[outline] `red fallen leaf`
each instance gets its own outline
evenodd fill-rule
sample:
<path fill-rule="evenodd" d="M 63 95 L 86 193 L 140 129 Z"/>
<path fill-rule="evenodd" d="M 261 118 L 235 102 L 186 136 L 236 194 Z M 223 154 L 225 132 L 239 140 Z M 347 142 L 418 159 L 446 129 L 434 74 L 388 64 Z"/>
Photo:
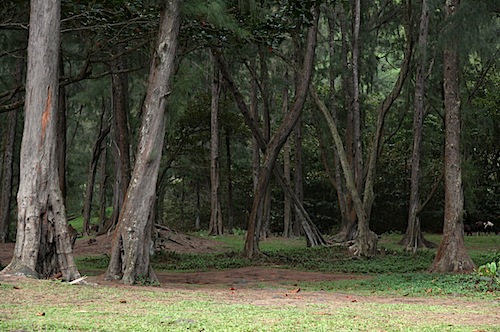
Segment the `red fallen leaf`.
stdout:
<path fill-rule="evenodd" d="M 22 288 L 18 286 L 13 286 L 13 290 L 14 289 L 18 290 Z"/>
<path fill-rule="evenodd" d="M 120 303 L 127 303 L 127 301 L 123 299 L 119 300 Z"/>
<path fill-rule="evenodd" d="M 230 290 L 232 291 L 237 290 L 233 287 L 231 287 Z"/>
<path fill-rule="evenodd" d="M 355 300 L 350 301 L 353 302 L 357 302 L 357 300 L 353 299 Z"/>

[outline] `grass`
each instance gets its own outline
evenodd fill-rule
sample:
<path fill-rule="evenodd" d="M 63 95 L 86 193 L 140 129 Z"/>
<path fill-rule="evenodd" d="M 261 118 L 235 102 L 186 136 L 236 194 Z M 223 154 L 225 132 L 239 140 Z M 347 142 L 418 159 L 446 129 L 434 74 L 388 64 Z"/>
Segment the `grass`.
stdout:
<path fill-rule="evenodd" d="M 254 261 L 246 260 L 240 253 L 244 239 L 242 234 L 214 238 L 223 243 L 229 251 L 213 254 L 183 254 L 166 252 L 154 257 L 153 264 L 155 271 L 201 271 L 249 266 L 269 266 L 332 273 L 351 273 L 368 277 L 360 279 L 300 283 L 300 293 L 287 295 L 284 290 L 298 287 L 291 284 L 269 285 L 263 284 L 251 286 L 249 291 L 209 286 L 190 287 L 182 285 L 162 287 L 74 286 L 52 281 L 10 282 L 0 284 L 0 330 L 55 331 L 372 331 L 499 331 L 500 291 L 475 275 L 431 274 L 426 272 L 434 257 L 436 250 L 423 250 L 414 255 L 404 252 L 397 243 L 402 236 L 398 234 L 383 234 L 378 245 L 385 248 L 386 255 L 367 259 L 352 259 L 341 247 L 306 248 L 303 239 L 286 240 L 278 238 L 262 241 L 261 249 L 266 255 Z M 479 265 L 500 259 L 500 236 L 465 237 L 465 244 L 473 260 Z M 80 270 L 102 273 L 109 262 L 109 257 L 102 255 L 93 257 L 79 257 L 75 260 Z M 439 243 L 439 235 L 427 235 L 427 239 Z"/>
<path fill-rule="evenodd" d="M 373 302 L 366 298 L 340 295 L 334 298 L 324 293 L 315 293 L 313 297 L 285 297 L 280 292 L 263 290 L 251 297 L 242 292 L 226 290 L 206 291 L 197 289 L 193 290 L 159 289 L 135 287 L 72 286 L 50 281 L 34 281 L 27 283 L 16 283 L 15 287 L 5 284 L 0 287 L 0 294 L 3 300 L 0 304 L 0 330 L 57 331 L 267 331 L 473 331 L 493 331 L 499 327 L 496 323 L 461 320 L 460 316 L 465 314 L 480 317 L 485 312 L 479 307 L 467 304 L 449 306 L 433 303 L 429 304 L 413 303 Z M 499 306 L 489 304 L 492 310 Z"/>

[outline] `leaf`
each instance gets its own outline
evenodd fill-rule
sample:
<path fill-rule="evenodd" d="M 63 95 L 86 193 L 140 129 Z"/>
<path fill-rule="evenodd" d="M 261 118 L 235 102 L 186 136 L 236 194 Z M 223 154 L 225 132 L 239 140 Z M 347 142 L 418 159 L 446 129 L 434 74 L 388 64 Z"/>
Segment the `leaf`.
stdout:
<path fill-rule="evenodd" d="M 36 315 L 39 316 L 45 316 L 45 312 L 37 312 Z"/>
<path fill-rule="evenodd" d="M 127 301 L 123 299 L 119 300 L 120 303 L 127 303 Z"/>

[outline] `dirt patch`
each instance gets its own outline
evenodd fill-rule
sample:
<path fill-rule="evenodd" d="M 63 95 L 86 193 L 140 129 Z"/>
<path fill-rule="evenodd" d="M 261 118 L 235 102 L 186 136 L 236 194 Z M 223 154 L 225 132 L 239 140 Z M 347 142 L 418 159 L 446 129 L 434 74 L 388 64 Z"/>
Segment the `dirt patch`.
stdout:
<path fill-rule="evenodd" d="M 403 304 L 414 305 L 441 306 L 445 308 L 440 313 L 427 312 L 426 320 L 445 323 L 452 322 L 474 326 L 478 321 L 480 312 L 480 323 L 496 329 L 500 318 L 500 312 L 496 310 L 484 310 L 485 301 L 472 301 L 462 297 L 425 297 L 420 298 L 367 296 L 336 293 L 324 291 L 305 291 L 301 288 L 307 282 L 329 281 L 334 282 L 340 280 L 366 278 L 361 276 L 346 274 L 310 272 L 285 269 L 277 267 L 246 267 L 237 269 L 179 273 L 157 272 L 161 287 L 146 287 L 159 293 L 175 289 L 177 297 L 191 298 L 193 292 L 205 292 L 208 299 L 230 303 L 242 303 L 258 305 L 292 305 L 296 306 L 319 305 L 324 309 L 318 310 L 318 315 L 329 315 L 338 308 L 352 307 L 354 311 L 358 303 Z M 183 234 L 179 232 L 172 232 L 161 241 L 162 249 L 182 253 L 210 253 L 225 250 L 220 243 L 212 239 Z M 74 249 L 74 256 L 109 255 L 111 248 L 111 237 L 101 236 L 94 239 L 78 239 Z M 10 262 L 14 248 L 14 243 L 0 244 L 0 263 L 5 266 Z M 99 285 L 121 288 L 135 286 L 126 286 L 122 283 L 106 281 L 102 275 L 87 277 L 87 282 Z M 409 320 L 415 319 L 413 312 L 403 311 L 386 314 L 395 314 Z M 494 308 L 498 307 L 500 299 L 487 304 Z M 15 283 L 17 277 L 11 277 L 10 282 Z M 8 282 L 4 276 L 3 281 Z"/>

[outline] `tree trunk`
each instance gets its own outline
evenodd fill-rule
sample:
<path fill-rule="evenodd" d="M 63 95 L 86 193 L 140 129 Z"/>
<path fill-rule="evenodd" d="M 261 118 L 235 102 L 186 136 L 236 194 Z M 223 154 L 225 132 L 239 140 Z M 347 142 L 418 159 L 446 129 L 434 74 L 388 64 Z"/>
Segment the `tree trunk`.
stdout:
<path fill-rule="evenodd" d="M 445 156 L 444 160 L 445 178 L 445 204 L 443 236 L 437 251 L 436 256 L 430 269 L 431 272 L 471 272 L 476 266 L 465 249 L 464 240 L 463 217 L 464 213 L 463 206 L 464 202 L 463 195 L 461 164 L 460 139 L 461 126 L 460 119 L 460 93 L 459 74 L 460 70 L 458 54 L 453 42 L 447 42 L 443 54 L 443 65 L 444 69 L 443 80 L 445 119 Z M 447 18 L 453 16 L 458 8 L 461 0 L 446 0 L 445 13 Z"/>
<path fill-rule="evenodd" d="M 399 242 L 404 245 L 406 250 L 415 252 L 419 248 L 424 248 L 431 247 L 435 244 L 426 240 L 422 234 L 420 220 L 418 214 L 420 203 L 419 185 L 420 177 L 420 159 L 422 152 L 423 123 L 425 114 L 425 94 L 426 64 L 427 60 L 426 56 L 429 21 L 429 8 L 427 0 L 422 0 L 422 5 L 420 23 L 420 30 L 418 44 L 418 60 L 416 72 L 414 107 L 413 130 L 413 142 L 411 168 L 411 182 L 407 229 L 404 238 Z"/>
<path fill-rule="evenodd" d="M 106 279 L 120 279 L 127 284 L 133 284 L 139 277 L 149 281 L 158 282 L 150 263 L 150 252 L 152 233 L 152 215 L 154 207 L 156 186 L 157 182 L 165 132 L 165 117 L 166 99 L 170 92 L 170 83 L 174 70 L 174 65 L 180 21 L 180 9 L 181 1 L 162 1 L 160 17 L 160 24 L 158 38 L 151 65 L 147 92 L 143 112 L 143 118 L 137 150 L 135 165 L 113 241 L 110 263 L 106 273 Z"/>
<path fill-rule="evenodd" d="M 219 155 L 219 124 L 218 120 L 219 114 L 219 104 L 221 89 L 220 71 L 214 63 L 213 69 L 212 84 L 211 109 L 211 123 L 210 160 L 211 198 L 211 214 L 208 232 L 209 235 L 223 235 L 223 223 L 220 199 L 220 178 Z"/>
<path fill-rule="evenodd" d="M 105 106 L 103 103 L 100 121 L 99 135 L 94 145 L 92 151 L 92 158 L 90 162 L 89 167 L 87 178 L 87 182 L 85 188 L 85 193 L 83 211 L 83 224 L 82 226 L 84 234 L 89 235 L 91 234 L 90 224 L 91 220 L 92 203 L 93 199 L 94 189 L 95 180 L 97 172 L 99 160 L 102 152 L 105 148 L 105 139 L 110 131 L 110 127 L 103 128 L 104 124 L 106 111 L 105 110 Z"/>
<path fill-rule="evenodd" d="M 18 195 L 18 221 L 16 243 L 12 260 L 3 273 L 13 273 L 36 277 L 48 278 L 61 271 L 63 280 L 69 281 L 81 277 L 73 260 L 70 232 L 68 228 L 64 200 L 60 190 L 56 148 L 56 130 L 58 107 L 59 77 L 60 13 L 60 1 L 56 0 L 31 0 L 26 90 L 24 131 L 21 145 L 20 180 Z"/>
<path fill-rule="evenodd" d="M 16 135 L 16 131 L 18 120 L 18 110 L 14 109 L 8 115 L 6 129 L 3 136 L 3 153 L 0 174 L 0 243 L 6 243 L 9 239 L 9 230 L 11 222 L 11 208 L 14 160 L 15 143 Z M 23 76 L 24 60 L 24 56 L 19 56 L 16 62 L 16 70 L 15 74 L 16 78 L 16 83 L 21 87 Z M 20 100 L 19 94 L 15 99 Z"/>
<path fill-rule="evenodd" d="M 291 211 L 292 203 L 290 198 L 285 192 L 284 201 L 284 212 L 283 216 L 284 220 L 283 231 L 283 237 L 290 237 L 292 233 L 291 220 L 292 222 L 292 209 Z M 283 158 L 284 160 L 283 165 L 284 179 L 288 185 L 290 185 L 291 175 L 290 144 L 288 139 L 283 147 Z M 288 111 L 288 102 L 289 104 L 288 88 L 287 83 L 283 89 L 283 102 L 282 107 L 284 116 Z M 288 74 L 289 73 L 285 72 L 285 82 L 288 82 Z"/>
<path fill-rule="evenodd" d="M 302 205 L 304 201 L 303 170 L 302 145 L 302 122 L 300 117 L 294 128 L 294 138 L 295 144 L 294 157 L 295 164 L 294 181 L 294 189 L 299 200 Z M 300 236 L 301 234 L 302 215 L 299 212 L 295 213 L 295 217 L 293 225 L 293 235 Z"/>
<path fill-rule="evenodd" d="M 128 113 L 128 101 L 129 96 L 128 89 L 128 74 L 124 72 L 127 68 L 127 62 L 125 56 L 122 55 L 112 62 L 111 66 L 113 74 L 111 75 L 112 81 L 112 108 L 113 112 L 112 123 L 113 142 L 112 146 L 113 156 L 115 164 L 114 170 L 115 170 L 113 190 L 113 212 L 111 218 L 105 223 L 107 223 L 100 233 L 109 231 L 109 229 L 114 229 L 119 219 L 119 215 L 124 203 L 126 191 L 129 185 L 131 174 L 131 164 L 129 134 Z M 116 47 L 115 53 L 120 54 L 124 53 L 125 49 L 125 45 L 121 44 Z"/>
<path fill-rule="evenodd" d="M 231 129 L 229 125 L 225 129 L 225 141 L 227 161 L 227 221 L 227 228 L 229 234 L 233 234 L 234 224 L 234 210 L 233 195 L 232 172 L 231 143 L 230 145 L 231 139 Z M 199 204 L 199 199 L 196 204 Z"/>
<path fill-rule="evenodd" d="M 258 216 L 262 208 L 273 170 L 280 150 L 296 124 L 300 116 L 306 98 L 310 80 L 311 80 L 316 42 L 316 37 L 318 24 L 319 8 L 315 4 L 312 9 L 312 13 L 314 18 L 312 25 L 308 30 L 306 49 L 306 53 L 301 74 L 301 78 L 298 83 L 295 99 L 290 111 L 284 118 L 283 121 L 269 142 L 266 149 L 263 162 L 259 172 L 259 180 L 254 195 L 253 205 L 250 213 L 246 239 L 244 253 L 247 258 L 251 258 L 260 253 L 258 242 L 258 230 L 257 228 Z"/>
<path fill-rule="evenodd" d="M 330 69 L 329 74 L 331 111 L 331 115 L 335 122 L 337 122 L 337 101 L 335 95 L 336 90 L 335 85 L 336 74 L 334 69 L 335 67 L 335 30 L 334 15 L 337 10 L 337 5 L 335 8 L 331 7 L 328 11 L 329 35 L 329 65 Z M 337 149 L 334 144 L 333 149 L 333 172 L 327 172 L 331 176 L 331 180 L 336 189 L 341 219 L 340 225 L 347 225 L 347 201 L 345 193 L 346 190 L 342 174 L 342 169 L 341 167 Z M 346 229 L 346 234 L 350 233 Z M 325 159 L 324 163 L 327 164 Z"/>

